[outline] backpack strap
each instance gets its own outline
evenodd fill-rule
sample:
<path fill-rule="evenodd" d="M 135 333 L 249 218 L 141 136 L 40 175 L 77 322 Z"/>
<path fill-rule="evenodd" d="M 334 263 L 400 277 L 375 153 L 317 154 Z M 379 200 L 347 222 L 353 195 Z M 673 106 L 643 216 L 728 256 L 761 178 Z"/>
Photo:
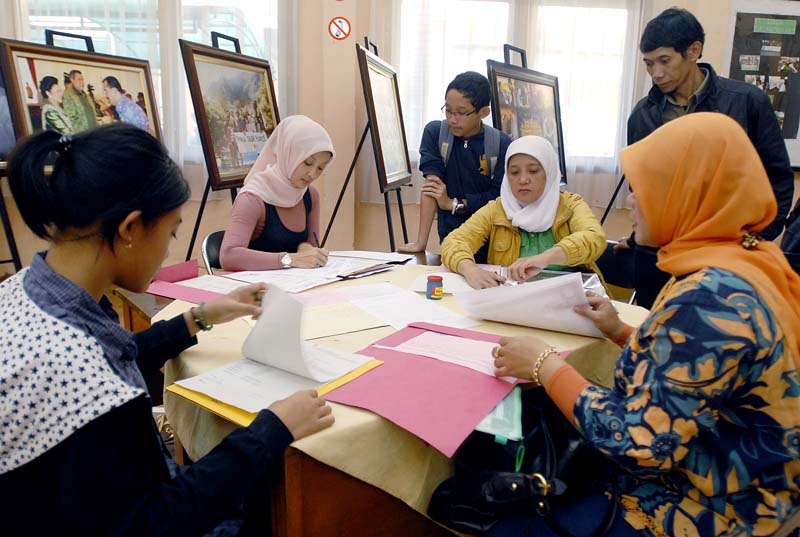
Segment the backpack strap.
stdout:
<path fill-rule="evenodd" d="M 488 176 L 490 179 L 496 166 L 500 148 L 500 131 L 494 128 L 484 124 L 484 151 L 487 158 Z M 447 121 L 442 120 L 440 124 L 440 128 L 438 144 L 445 168 L 447 165 L 454 137 L 449 128 Z"/>
<path fill-rule="evenodd" d="M 453 135 L 449 128 L 447 121 L 443 120 L 440 123 L 440 128 L 438 144 L 445 168 L 446 168 L 450 152 L 453 142 Z"/>
<path fill-rule="evenodd" d="M 487 125 L 484 125 L 484 148 L 487 159 L 488 173 L 490 180 L 493 176 L 493 171 L 495 170 L 500 149 L 500 131 Z"/>

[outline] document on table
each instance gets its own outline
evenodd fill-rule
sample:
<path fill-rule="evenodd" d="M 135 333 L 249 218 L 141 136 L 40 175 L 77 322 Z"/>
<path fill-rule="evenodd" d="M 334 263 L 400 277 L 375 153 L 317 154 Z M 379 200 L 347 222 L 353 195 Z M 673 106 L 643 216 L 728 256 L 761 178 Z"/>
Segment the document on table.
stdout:
<path fill-rule="evenodd" d="M 414 254 L 404 254 L 393 252 L 388 253 L 384 252 L 366 251 L 331 251 L 328 256 L 335 257 L 358 258 L 377 260 L 388 263 L 404 263 L 414 258 Z"/>
<path fill-rule="evenodd" d="M 583 285 L 581 273 L 571 273 L 563 276 L 511 286 L 505 286 L 462 293 L 455 295 L 457 300 L 468 314 L 477 318 L 601 338 L 603 336 L 592 322 L 573 311 L 574 306 L 588 304 Z"/>
<path fill-rule="evenodd" d="M 311 269 L 293 268 L 278 270 L 256 271 L 243 271 L 229 274 L 225 277 L 251 283 L 264 282 L 278 287 L 290 293 L 296 293 L 333 282 L 376 265 L 381 264 L 373 260 L 366 259 L 334 258 L 329 257 L 327 264 L 323 267 Z"/>
<path fill-rule="evenodd" d="M 349 301 L 376 317 L 382 319 L 394 328 L 399 329 L 415 322 L 426 322 L 460 328 L 475 326 L 479 323 L 409 291 L 389 283 L 362 285 L 340 290 L 347 296 Z"/>
<path fill-rule="evenodd" d="M 279 288 L 272 285 L 265 294 L 262 314 L 244 343 L 242 351 L 246 359 L 237 361 L 216 370 L 176 383 L 186 388 L 201 392 L 217 400 L 251 412 L 256 412 L 300 389 L 315 388 L 326 382 L 342 376 L 372 361 L 371 357 L 342 352 L 301 341 L 301 318 L 303 306 Z"/>
<path fill-rule="evenodd" d="M 204 275 L 198 277 L 177 282 L 178 285 L 200 289 L 207 291 L 216 292 L 222 294 L 227 294 L 236 289 L 243 286 L 250 285 L 246 282 L 240 281 L 218 276 L 210 275 Z"/>
<path fill-rule="evenodd" d="M 450 294 L 466 291 L 472 291 L 473 289 L 469 284 L 464 277 L 459 274 L 451 272 L 435 272 L 420 275 L 413 281 L 411 289 L 416 292 L 425 293 L 427 289 L 427 280 L 428 276 L 434 275 L 442 277 L 443 293 Z"/>
<path fill-rule="evenodd" d="M 426 331 L 421 334 L 393 347 L 373 345 L 377 348 L 384 348 L 400 352 L 429 357 L 470 369 L 494 377 L 494 358 L 491 351 L 498 345 L 493 342 L 479 341 L 430 331 Z M 507 382 L 513 383 L 516 379 L 512 377 L 499 377 Z"/>

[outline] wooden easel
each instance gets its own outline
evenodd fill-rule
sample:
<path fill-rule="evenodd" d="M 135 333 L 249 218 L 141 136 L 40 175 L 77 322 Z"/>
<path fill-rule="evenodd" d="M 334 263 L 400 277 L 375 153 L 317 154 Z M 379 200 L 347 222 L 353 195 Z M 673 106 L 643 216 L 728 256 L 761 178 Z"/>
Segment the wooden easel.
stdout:
<path fill-rule="evenodd" d="M 390 246 L 390 251 L 395 251 L 395 246 L 392 215 L 389 194 L 392 191 L 396 192 L 398 204 L 404 243 L 408 243 L 408 238 L 403 205 L 400 188 L 401 190 L 402 185 L 398 185 L 388 188 L 383 192 Z M 321 247 L 325 245 L 335 218 L 340 206 L 367 135 L 370 132 L 371 126 L 370 120 L 368 119 L 357 148 L 354 155 L 344 183 L 341 188 L 340 193 L 330 219 L 322 240 Z M 375 56 L 379 56 L 378 52 L 377 45 L 365 36 L 364 39 L 366 50 L 373 49 Z M 376 160 L 378 157 L 377 152 L 377 148 L 373 143 L 373 149 L 376 153 Z M 381 181 L 380 176 L 377 180 Z"/>
<path fill-rule="evenodd" d="M 190 260 L 204 210 L 210 190 L 212 185 L 210 176 L 208 177 L 195 223 L 193 229 L 188 249 L 185 260 L 188 261 Z M 212 46 L 216 48 L 221 48 L 219 45 L 219 37 L 232 42 L 236 53 L 241 55 L 241 48 L 239 39 L 217 32 L 211 31 Z M 236 187 L 229 187 L 232 205 L 234 203 L 237 193 Z"/>

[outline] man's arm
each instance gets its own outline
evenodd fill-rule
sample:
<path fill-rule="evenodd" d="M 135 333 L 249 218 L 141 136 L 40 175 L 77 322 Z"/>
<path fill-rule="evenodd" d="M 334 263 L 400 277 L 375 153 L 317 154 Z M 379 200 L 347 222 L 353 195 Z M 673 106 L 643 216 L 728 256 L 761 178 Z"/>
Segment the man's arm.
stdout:
<path fill-rule="evenodd" d="M 794 177 L 785 143 L 778 123 L 771 104 L 766 94 L 762 92 L 752 94 L 750 106 L 748 106 L 748 133 L 763 163 L 773 189 L 778 205 L 778 210 L 775 220 L 760 233 L 769 240 L 774 240 L 783 230 L 787 216 L 790 210 L 794 192 Z"/>

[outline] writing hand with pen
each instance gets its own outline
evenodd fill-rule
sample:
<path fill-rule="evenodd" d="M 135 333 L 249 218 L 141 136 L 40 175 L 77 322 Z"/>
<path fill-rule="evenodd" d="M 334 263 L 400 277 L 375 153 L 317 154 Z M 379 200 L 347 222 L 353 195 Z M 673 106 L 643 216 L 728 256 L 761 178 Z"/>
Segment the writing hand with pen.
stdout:
<path fill-rule="evenodd" d="M 312 233 L 317 246 L 304 242 L 299 245 L 296 253 L 289 254 L 291 258 L 291 266 L 297 268 L 316 268 L 325 266 L 328 259 L 329 251 L 319 246 L 319 241 L 316 233 Z"/>

